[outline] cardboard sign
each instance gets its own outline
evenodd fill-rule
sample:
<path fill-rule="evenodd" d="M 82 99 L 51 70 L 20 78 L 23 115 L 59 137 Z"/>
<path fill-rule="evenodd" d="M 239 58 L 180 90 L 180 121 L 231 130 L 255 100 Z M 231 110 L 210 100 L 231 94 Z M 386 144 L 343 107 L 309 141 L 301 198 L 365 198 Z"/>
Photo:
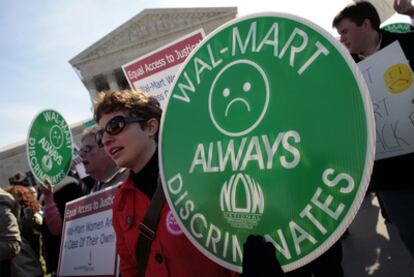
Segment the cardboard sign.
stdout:
<path fill-rule="evenodd" d="M 46 110 L 39 113 L 33 120 L 30 127 L 26 144 L 28 161 L 33 174 L 39 182 L 44 183 L 45 178 L 49 178 L 52 184 L 55 185 L 61 181 L 67 174 L 71 166 L 72 158 L 72 135 L 69 126 L 61 114 L 53 110 Z"/>
<path fill-rule="evenodd" d="M 170 87 L 173 82 L 176 73 L 180 66 L 191 52 L 204 37 L 204 31 L 201 29 L 177 40 L 127 64 L 122 66 L 123 71 L 132 89 L 139 90 L 157 99 L 160 103 L 162 108 L 164 108 L 169 92 Z"/>
<path fill-rule="evenodd" d="M 375 142 L 374 121 L 369 95 L 362 76 L 346 51 L 330 34 L 307 20 L 291 15 L 276 13 L 264 13 L 241 18 L 225 24 L 204 39 L 185 62 L 175 80 L 162 120 L 159 148 L 161 175 L 167 200 L 181 228 L 194 245 L 212 260 L 232 270 L 241 271 L 243 244 L 249 234 L 260 234 L 275 245 L 277 258 L 285 271 L 293 270 L 315 259 L 330 247 L 342 234 L 353 219 L 365 194 L 372 168 Z"/>
<path fill-rule="evenodd" d="M 382 159 L 401 155 L 414 152 L 414 106 L 411 101 L 414 97 L 413 73 L 399 43 L 396 41 L 380 51 L 372 55 L 360 62 L 358 64 L 363 74 L 369 89 L 373 103 L 374 115 L 375 115 L 377 140 L 376 143 L 376 159 Z"/>
<path fill-rule="evenodd" d="M 116 246 L 115 233 L 112 224 L 112 203 L 119 186 L 113 186 L 106 189 L 67 203 L 66 206 L 63 226 L 58 273 L 59 276 L 117 276 L 118 266 L 116 251 Z"/>

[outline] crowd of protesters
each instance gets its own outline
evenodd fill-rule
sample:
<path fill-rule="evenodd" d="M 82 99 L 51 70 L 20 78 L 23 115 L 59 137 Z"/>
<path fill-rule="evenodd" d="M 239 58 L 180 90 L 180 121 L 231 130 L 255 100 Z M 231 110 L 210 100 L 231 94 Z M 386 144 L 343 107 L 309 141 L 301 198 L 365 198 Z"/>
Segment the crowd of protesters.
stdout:
<path fill-rule="evenodd" d="M 113 224 L 116 235 L 117 250 L 120 257 L 120 270 L 123 277 L 134 276 L 233 276 L 237 274 L 221 267 L 199 252 L 183 234 L 179 236 L 168 233 L 163 225 L 156 225 L 154 238 L 150 242 L 143 238 L 141 224 L 153 200 L 159 202 L 161 221 L 164 221 L 170 210 L 163 197 L 158 177 L 159 173 L 157 148 L 159 127 L 162 112 L 158 101 L 135 90 L 105 92 L 95 108 L 94 116 L 98 125 L 86 130 L 82 136 L 79 153 L 86 171 L 93 180 L 87 184 L 75 176 L 68 176 L 54 186 L 47 180 L 38 186 L 27 174 L 17 172 L 10 181 L 11 185 L 0 190 L 0 276 L 56 276 L 59 258 L 64 211 L 67 202 L 114 185 L 121 185 L 115 197 L 113 209 Z M 407 249 L 413 256 L 413 220 L 404 211 L 412 211 L 413 203 L 413 153 L 375 162 L 371 185 L 381 201 L 387 219 L 396 226 Z M 379 29 L 380 19 L 374 7 L 368 2 L 358 2 L 344 8 L 333 20 L 333 27 L 337 29 L 342 43 L 346 46 L 356 63 L 395 41 L 399 41 L 412 67 L 414 63 L 414 33 L 393 34 Z M 244 245 L 243 276 L 344 276 L 341 264 L 342 252 L 340 241 L 318 259 L 302 268 L 284 275 L 276 258 L 274 247 L 260 236 L 250 236 Z M 393 4 L 396 11 L 414 18 L 414 8 L 409 1 L 397 1 Z M 140 245 L 150 248 L 145 252 L 138 250 Z"/>

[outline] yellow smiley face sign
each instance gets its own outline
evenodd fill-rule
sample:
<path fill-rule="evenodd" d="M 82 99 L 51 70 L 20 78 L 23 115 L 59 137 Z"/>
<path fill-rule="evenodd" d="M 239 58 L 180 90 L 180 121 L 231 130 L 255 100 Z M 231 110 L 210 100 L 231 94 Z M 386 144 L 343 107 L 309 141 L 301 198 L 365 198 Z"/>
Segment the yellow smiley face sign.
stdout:
<path fill-rule="evenodd" d="M 384 82 L 387 88 L 388 93 L 397 94 L 404 92 L 412 85 L 413 81 L 413 74 L 408 65 L 406 64 L 395 64 L 387 69 L 384 74 Z"/>

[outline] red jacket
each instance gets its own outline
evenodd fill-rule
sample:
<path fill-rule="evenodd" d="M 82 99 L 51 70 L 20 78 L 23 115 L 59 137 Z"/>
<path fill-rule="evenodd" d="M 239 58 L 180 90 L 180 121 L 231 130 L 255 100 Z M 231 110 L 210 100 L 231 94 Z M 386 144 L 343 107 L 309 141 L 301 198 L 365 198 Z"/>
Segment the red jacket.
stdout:
<path fill-rule="evenodd" d="M 146 276 L 154 276 L 158 277 L 165 276 L 175 276 L 179 277 L 194 276 L 198 277 L 207 276 L 235 276 L 237 274 L 222 267 L 210 260 L 195 248 L 179 228 L 172 217 L 172 213 L 166 203 L 162 210 L 159 223 L 149 256 L 146 272 Z M 135 259 L 135 249 L 139 234 L 138 224 L 142 221 L 145 213 L 150 203 L 148 197 L 134 186 L 130 176 L 124 183 L 116 194 L 113 206 L 113 224 L 116 234 L 116 241 L 117 251 L 120 257 L 120 269 L 122 277 L 135 276 L 139 276 L 139 272 Z"/>

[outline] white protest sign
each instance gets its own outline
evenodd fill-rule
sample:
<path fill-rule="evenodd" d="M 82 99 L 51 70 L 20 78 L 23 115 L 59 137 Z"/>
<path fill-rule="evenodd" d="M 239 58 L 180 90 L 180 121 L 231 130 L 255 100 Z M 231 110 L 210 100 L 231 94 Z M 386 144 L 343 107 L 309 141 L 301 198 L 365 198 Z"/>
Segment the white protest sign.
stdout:
<path fill-rule="evenodd" d="M 66 205 L 62 236 L 58 273 L 59 276 L 117 276 L 118 266 L 115 241 L 115 233 L 112 224 L 112 205 L 115 194 L 119 186 L 113 186 L 106 189 L 67 203 Z"/>
<path fill-rule="evenodd" d="M 411 103 L 414 96 L 413 73 L 407 60 L 398 42 L 394 42 L 385 48 L 365 59 L 358 64 L 363 74 L 369 89 L 372 101 L 376 124 L 376 132 L 377 136 L 376 147 L 376 160 L 392 157 L 414 152 L 414 105 Z"/>
<path fill-rule="evenodd" d="M 179 68 L 186 58 L 204 37 L 204 31 L 200 29 L 162 47 L 148 54 L 126 64 L 122 66 L 123 71 L 132 89 L 139 90 L 155 98 L 159 101 L 162 108 L 165 106 L 170 87 Z"/>

